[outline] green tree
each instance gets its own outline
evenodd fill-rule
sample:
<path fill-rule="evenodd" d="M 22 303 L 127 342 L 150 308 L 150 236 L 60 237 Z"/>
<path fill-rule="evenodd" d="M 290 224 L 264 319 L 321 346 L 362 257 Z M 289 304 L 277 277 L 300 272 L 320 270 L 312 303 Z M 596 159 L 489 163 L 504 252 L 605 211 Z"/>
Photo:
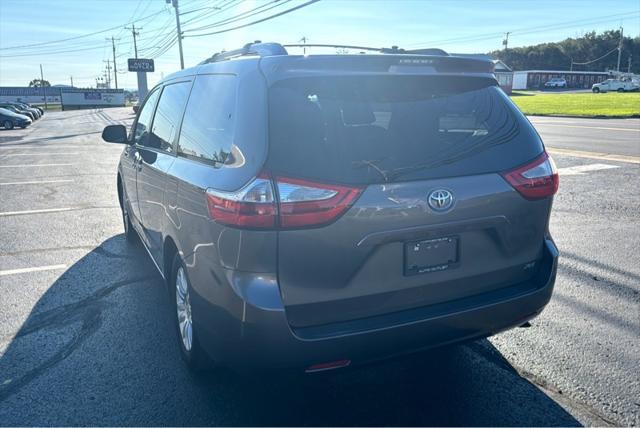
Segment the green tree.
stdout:
<path fill-rule="evenodd" d="M 598 71 L 615 70 L 617 66 L 617 48 L 620 38 L 620 30 L 609 30 L 600 34 L 589 32 L 578 38 L 569 38 L 556 43 L 546 43 L 491 52 L 490 55 L 501 60 L 515 70 L 529 70 L 533 69 L 556 70 L 571 70 L 572 62 L 574 71 Z M 631 58 L 631 72 L 640 73 L 640 37 L 624 37 L 623 42 L 620 70 L 627 72 L 630 56 Z"/>
<path fill-rule="evenodd" d="M 50 87 L 51 85 L 49 81 L 45 80 L 37 79 L 33 79 L 33 80 L 29 82 L 29 87 Z"/>

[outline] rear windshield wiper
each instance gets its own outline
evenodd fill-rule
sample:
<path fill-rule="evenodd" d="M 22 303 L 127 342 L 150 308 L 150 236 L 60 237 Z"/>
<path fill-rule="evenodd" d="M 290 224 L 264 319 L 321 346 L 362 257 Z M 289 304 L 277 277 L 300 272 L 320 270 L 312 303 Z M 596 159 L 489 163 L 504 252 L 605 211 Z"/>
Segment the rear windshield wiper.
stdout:
<path fill-rule="evenodd" d="M 508 139 L 502 139 L 485 143 L 479 144 L 475 144 L 451 156 L 444 155 L 431 161 L 406 167 L 399 167 L 388 172 L 388 176 L 389 180 L 394 181 L 400 176 L 426 169 L 431 169 L 457 162 L 463 159 L 474 155 L 490 148 L 508 141 Z"/>
<path fill-rule="evenodd" d="M 366 166 L 376 171 L 383 178 L 385 182 L 389 182 L 390 178 L 388 171 L 384 170 L 377 165 L 380 162 L 385 159 L 378 160 L 361 160 L 352 162 L 354 168 L 360 168 Z"/>

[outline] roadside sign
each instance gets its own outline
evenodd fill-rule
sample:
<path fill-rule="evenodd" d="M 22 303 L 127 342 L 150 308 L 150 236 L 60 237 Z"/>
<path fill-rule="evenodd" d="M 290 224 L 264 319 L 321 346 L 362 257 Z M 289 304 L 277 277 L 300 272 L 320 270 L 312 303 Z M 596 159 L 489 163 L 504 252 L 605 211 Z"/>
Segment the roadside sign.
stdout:
<path fill-rule="evenodd" d="M 128 71 L 133 72 L 154 72 L 154 59 L 128 58 Z"/>

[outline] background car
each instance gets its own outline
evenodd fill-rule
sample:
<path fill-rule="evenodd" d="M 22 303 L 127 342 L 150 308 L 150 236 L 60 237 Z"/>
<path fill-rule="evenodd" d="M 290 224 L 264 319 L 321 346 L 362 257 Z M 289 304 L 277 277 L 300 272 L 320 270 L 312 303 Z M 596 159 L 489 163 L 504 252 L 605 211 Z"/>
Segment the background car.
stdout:
<path fill-rule="evenodd" d="M 13 112 L 17 114 L 23 115 L 28 117 L 33 121 L 37 120 L 36 119 L 36 114 L 32 112 L 20 107 L 10 103 L 2 103 L 1 105 L 0 103 L 0 108 L 3 108 Z"/>
<path fill-rule="evenodd" d="M 565 88 L 567 87 L 567 83 L 565 79 L 563 78 L 552 78 L 544 84 L 545 89 L 546 88 Z"/>
<path fill-rule="evenodd" d="M 592 85 L 592 92 L 596 93 L 603 92 L 615 91 L 620 92 L 624 92 L 638 90 L 638 88 L 632 81 L 628 80 L 610 79 L 605 80 L 605 81 Z"/>
<path fill-rule="evenodd" d="M 25 128 L 30 125 L 32 121 L 29 117 L 24 115 L 18 114 L 10 110 L 4 108 L 0 108 L 0 124 L 6 129 L 12 129 L 16 126 L 23 128 Z"/>
<path fill-rule="evenodd" d="M 9 103 L 14 105 L 17 107 L 22 108 L 22 109 L 33 113 L 36 117 L 36 119 L 39 119 L 42 115 L 41 111 L 40 110 L 33 107 L 26 103 L 19 102 L 15 102 L 13 103 Z"/>

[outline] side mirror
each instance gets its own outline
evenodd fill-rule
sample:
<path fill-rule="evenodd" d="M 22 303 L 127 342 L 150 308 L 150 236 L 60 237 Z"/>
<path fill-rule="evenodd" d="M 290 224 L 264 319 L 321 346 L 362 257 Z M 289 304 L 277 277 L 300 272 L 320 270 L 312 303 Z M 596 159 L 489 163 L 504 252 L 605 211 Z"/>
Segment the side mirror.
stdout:
<path fill-rule="evenodd" d="M 125 126 L 121 125 L 109 125 L 104 128 L 102 135 L 102 139 L 107 142 L 112 143 L 125 144 L 129 144 L 127 133 Z"/>

